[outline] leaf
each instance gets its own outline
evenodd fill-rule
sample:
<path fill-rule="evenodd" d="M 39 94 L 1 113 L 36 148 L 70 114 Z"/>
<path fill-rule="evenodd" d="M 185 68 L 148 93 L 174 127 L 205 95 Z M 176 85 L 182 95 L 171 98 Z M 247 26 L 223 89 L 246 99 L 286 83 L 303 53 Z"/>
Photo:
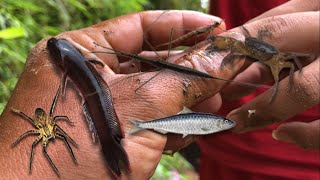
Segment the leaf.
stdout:
<path fill-rule="evenodd" d="M 26 35 L 26 30 L 25 32 L 24 28 L 20 27 L 10 27 L 12 28 L 3 29 L 5 30 L 0 30 L 0 38 L 5 39 L 12 39 L 21 37 L 25 37 Z"/>

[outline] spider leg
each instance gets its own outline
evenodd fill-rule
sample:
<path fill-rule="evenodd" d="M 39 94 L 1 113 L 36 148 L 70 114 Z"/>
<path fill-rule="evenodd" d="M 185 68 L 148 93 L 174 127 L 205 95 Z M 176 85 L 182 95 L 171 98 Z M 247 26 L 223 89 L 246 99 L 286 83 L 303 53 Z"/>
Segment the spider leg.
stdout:
<path fill-rule="evenodd" d="M 59 177 L 60 177 L 60 174 L 58 170 L 51 159 L 47 153 L 46 149 L 47 145 L 47 143 L 43 143 L 42 148 L 44 154 L 47 159 L 54 170 Z"/>
<path fill-rule="evenodd" d="M 69 136 L 68 135 L 60 126 L 56 124 L 57 129 L 61 132 L 62 136 L 63 135 L 68 139 L 77 147 L 80 146 Z"/>
<path fill-rule="evenodd" d="M 49 117 L 52 117 L 53 111 L 54 113 L 55 106 L 58 99 L 61 88 L 61 85 L 59 85 L 59 87 L 57 91 L 51 106 L 49 114 Z"/>
<path fill-rule="evenodd" d="M 70 120 L 67 116 L 55 116 L 53 119 L 53 123 L 57 123 L 55 122 L 59 119 L 64 120 L 71 124 L 72 125 L 74 125 L 74 122 Z"/>
<path fill-rule="evenodd" d="M 15 113 L 16 113 L 20 115 L 26 119 L 35 126 L 36 126 L 33 119 L 21 111 L 16 109 L 12 107 L 11 106 L 11 110 Z"/>
<path fill-rule="evenodd" d="M 35 141 L 34 141 L 32 145 L 30 157 L 29 164 L 29 173 L 31 174 L 32 169 L 32 165 L 34 152 L 34 148 L 38 142 L 42 139 L 42 135 L 39 135 Z"/>
<path fill-rule="evenodd" d="M 76 159 L 72 149 L 66 138 L 63 134 L 57 132 L 56 135 L 58 137 L 63 139 L 66 144 L 69 151 L 72 157 L 73 160 L 77 165 L 78 163 Z"/>
<path fill-rule="evenodd" d="M 12 146 L 14 146 L 22 139 L 28 135 L 36 134 L 40 133 L 39 130 L 30 130 L 26 132 L 18 137 L 12 144 Z"/>

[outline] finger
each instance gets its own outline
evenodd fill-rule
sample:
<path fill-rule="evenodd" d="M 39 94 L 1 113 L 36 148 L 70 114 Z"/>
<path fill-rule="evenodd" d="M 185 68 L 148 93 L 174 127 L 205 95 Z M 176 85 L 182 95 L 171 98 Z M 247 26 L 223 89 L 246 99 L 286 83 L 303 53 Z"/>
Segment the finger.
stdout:
<path fill-rule="evenodd" d="M 320 36 L 319 38 L 319 23 L 314 23 L 320 21 L 319 17 L 318 12 L 308 12 L 306 13 L 299 13 L 291 14 L 258 20 L 254 22 L 246 24 L 245 26 L 248 30 L 252 36 L 256 36 L 259 30 L 266 29 L 272 32 L 272 37 L 265 40 L 269 43 L 280 49 L 280 51 L 286 52 L 301 52 L 315 54 L 319 53 Z M 255 84 L 268 82 L 273 80 L 273 78 L 270 74 L 265 72 L 269 71 L 269 67 L 264 68 L 259 65 L 252 65 L 246 70 L 238 76 L 235 80 L 242 82 Z M 235 89 L 238 91 L 232 96 L 238 97 L 238 95 L 245 94 L 255 89 L 253 88 L 245 88 L 244 86 L 235 84 L 231 84 L 230 88 L 226 88 L 225 93 L 223 93 L 225 97 L 229 94 L 230 90 Z M 232 31 L 241 32 L 241 28 L 237 28 L 230 30 Z M 311 62 L 303 60 L 302 64 L 306 65 Z M 299 33 L 301 29 L 305 33 Z"/>
<path fill-rule="evenodd" d="M 100 24 L 93 26 L 96 30 L 97 33 L 101 34 L 104 32 L 101 30 L 108 28 L 108 31 L 113 32 L 107 35 L 104 35 L 106 41 L 108 41 L 113 48 L 127 52 L 136 54 L 142 51 L 148 49 L 140 49 L 147 46 L 144 45 L 144 34 L 147 38 L 147 39 L 151 44 L 153 46 L 163 43 L 169 39 L 170 33 L 169 33 L 172 27 L 191 29 L 207 25 L 211 23 L 216 21 L 220 21 L 221 19 L 214 16 L 207 15 L 203 13 L 192 11 L 146 11 L 144 12 L 126 15 L 100 23 Z M 221 32 L 222 30 L 217 29 L 215 32 Z M 124 36 L 127 38 L 118 38 Z"/>
<path fill-rule="evenodd" d="M 90 51 L 109 51 L 96 45 L 95 46 L 94 42 L 106 47 L 115 49 L 130 53 L 137 54 L 144 50 L 151 49 L 144 44 L 144 39 L 145 35 L 153 47 L 154 46 L 165 42 L 169 39 L 170 33 L 169 33 L 172 27 L 191 29 L 195 29 L 198 27 L 202 27 L 217 21 L 221 21 L 221 19 L 217 17 L 198 12 L 192 11 L 148 11 L 144 12 L 125 15 L 99 23 L 99 24 L 81 30 L 64 33 L 61 37 L 68 37 Z M 100 53 L 95 55 L 108 65 L 113 71 L 118 72 L 120 71 L 119 63 L 117 57 L 113 54 L 108 54 Z M 216 33 L 220 32 L 225 28 L 223 22 L 220 28 L 218 28 L 211 33 Z M 175 38 L 187 32 L 181 32 L 172 37 Z"/>
<path fill-rule="evenodd" d="M 264 40 L 277 48 L 283 52 L 292 52 L 313 53 L 317 53 L 319 50 L 319 41 L 320 37 L 319 30 L 320 26 L 318 22 L 320 21 L 318 10 L 317 12 L 312 12 L 296 13 L 277 16 L 266 18 L 249 23 L 244 25 L 247 30 L 249 31 L 251 36 L 256 37 L 259 30 L 268 30 L 273 34 L 269 37 L 265 37 Z M 231 30 L 230 31 L 242 32 L 242 28 L 238 27 Z"/>
<path fill-rule="evenodd" d="M 215 79 L 206 79 L 169 70 L 162 70 L 161 73 L 157 72 L 151 72 L 136 74 L 128 78 L 120 79 L 108 83 L 113 94 L 112 94 L 115 100 L 116 108 L 120 119 L 127 119 L 133 115 L 135 119 L 148 120 L 166 117 L 169 116 L 174 115 L 181 111 L 184 106 L 191 107 L 200 102 L 201 102 L 217 93 L 227 82 Z M 228 79 L 232 79 L 243 65 L 245 61 L 239 61 L 234 64 L 234 68 L 226 67 L 220 67 L 222 60 L 227 54 L 226 52 L 208 54 L 208 55 L 203 54 L 203 50 L 207 47 L 203 47 L 203 49 L 197 49 L 190 53 L 175 61 L 186 66 L 209 73 L 213 76 Z M 181 141 L 175 140 L 177 148 L 180 145 L 184 145 L 190 139 L 182 139 L 181 134 L 179 138 L 183 140 Z M 122 121 L 125 131 L 132 128 L 132 123 L 126 121 Z M 149 131 L 141 131 L 133 136 L 142 136 L 156 132 Z M 210 106 L 221 107 L 221 101 L 212 101 Z M 170 144 L 170 138 L 168 141 L 167 147 L 171 147 Z M 125 107 L 133 107 L 129 108 L 122 109 Z"/>
<path fill-rule="evenodd" d="M 246 84 L 230 83 L 220 92 L 224 100 L 230 100 L 239 98 L 249 94 L 253 92 L 259 87 L 271 88 L 273 86 L 263 85 L 264 86 L 260 85 L 265 83 L 271 79 L 272 79 L 272 76 L 270 70 L 266 66 L 261 63 L 257 62 L 252 64 L 245 70 L 242 73 L 238 74 L 234 81 L 239 82 L 248 83 Z M 250 87 L 249 84 L 253 84 Z"/>
<path fill-rule="evenodd" d="M 282 80 L 279 84 L 279 88 L 275 98 L 271 105 L 269 102 L 272 92 L 272 88 L 241 107 L 229 113 L 227 117 L 233 120 L 237 121 L 237 125 L 234 129 L 235 132 L 245 132 L 260 128 L 273 123 L 290 118 L 300 112 L 302 112 L 309 108 L 319 104 L 320 102 L 320 94 L 319 90 L 320 86 L 319 68 L 320 64 L 320 57 L 317 60 L 305 67 L 302 72 L 295 72 L 293 79 L 294 79 L 291 92 L 289 89 L 288 85 L 289 81 L 289 77 Z M 255 110 L 255 114 L 249 116 L 248 111 L 251 110 Z"/>
<path fill-rule="evenodd" d="M 288 1 L 288 2 L 274 8 L 268 11 L 249 21 L 250 22 L 269 17 L 287 14 L 300 12 L 315 11 L 319 11 L 320 9 L 320 1 L 318 0 L 311 0 L 307 1 L 303 0 L 291 0 L 293 1 Z"/>
<path fill-rule="evenodd" d="M 277 140 L 289 143 L 297 144 L 299 146 L 305 149 L 320 149 L 320 120 L 318 120 L 311 122 L 307 123 L 303 122 L 293 122 L 285 123 L 281 125 L 275 130 L 272 133 L 273 138 Z"/>

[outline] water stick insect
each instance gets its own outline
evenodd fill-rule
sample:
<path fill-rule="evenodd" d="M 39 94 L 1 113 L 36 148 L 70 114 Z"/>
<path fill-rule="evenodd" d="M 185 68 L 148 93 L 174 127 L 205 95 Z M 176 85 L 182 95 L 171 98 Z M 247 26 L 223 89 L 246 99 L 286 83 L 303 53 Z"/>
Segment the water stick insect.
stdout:
<path fill-rule="evenodd" d="M 58 120 L 65 120 L 72 125 L 74 123 L 66 116 L 53 116 L 54 109 L 59 96 L 60 90 L 60 86 L 52 103 L 49 114 L 48 116 L 45 111 L 41 108 L 37 108 L 35 111 L 34 118 L 30 117 L 21 111 L 13 108 L 11 108 L 12 112 L 22 116 L 22 117 L 30 122 L 36 129 L 34 130 L 30 130 L 26 132 L 20 136 L 14 141 L 12 145 L 15 146 L 21 140 L 25 137 L 29 135 L 39 135 L 33 143 L 31 149 L 29 164 L 29 171 L 31 175 L 34 150 L 35 146 L 42 140 L 42 151 L 57 175 L 60 176 L 60 174 L 57 168 L 47 153 L 46 149 L 50 141 L 52 141 L 56 138 L 59 138 L 63 140 L 67 146 L 68 149 L 74 162 L 77 163 L 77 161 L 75 157 L 71 147 L 68 141 L 69 141 L 76 146 L 78 146 L 77 144 L 57 123 Z"/>

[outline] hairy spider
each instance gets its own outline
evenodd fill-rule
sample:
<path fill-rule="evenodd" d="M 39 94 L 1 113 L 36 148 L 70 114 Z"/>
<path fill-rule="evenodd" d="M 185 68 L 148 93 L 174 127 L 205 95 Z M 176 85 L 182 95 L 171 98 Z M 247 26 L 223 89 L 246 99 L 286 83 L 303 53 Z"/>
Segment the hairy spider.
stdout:
<path fill-rule="evenodd" d="M 28 135 L 32 135 L 39 134 L 35 141 L 33 143 L 31 149 L 29 168 L 29 172 L 31 175 L 32 162 L 33 160 L 34 148 L 41 139 L 42 141 L 42 151 L 57 175 L 60 176 L 59 172 L 51 159 L 47 153 L 46 148 L 50 140 L 54 140 L 56 137 L 60 138 L 65 142 L 74 162 L 77 163 L 77 161 L 72 150 L 72 149 L 67 140 L 71 141 L 75 146 L 78 146 L 76 142 L 70 137 L 67 134 L 58 124 L 56 124 L 57 120 L 65 120 L 72 125 L 74 123 L 66 116 L 53 116 L 54 109 L 60 92 L 60 87 L 59 87 L 52 104 L 50 110 L 48 117 L 46 113 L 43 109 L 39 108 L 35 109 L 34 120 L 27 115 L 19 110 L 12 108 L 10 109 L 15 113 L 20 115 L 34 125 L 36 129 L 27 131 L 15 140 L 12 145 L 14 146 L 22 139 Z"/>

